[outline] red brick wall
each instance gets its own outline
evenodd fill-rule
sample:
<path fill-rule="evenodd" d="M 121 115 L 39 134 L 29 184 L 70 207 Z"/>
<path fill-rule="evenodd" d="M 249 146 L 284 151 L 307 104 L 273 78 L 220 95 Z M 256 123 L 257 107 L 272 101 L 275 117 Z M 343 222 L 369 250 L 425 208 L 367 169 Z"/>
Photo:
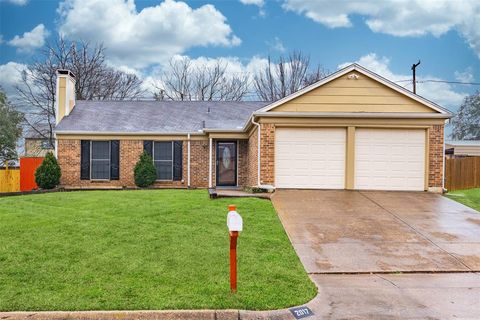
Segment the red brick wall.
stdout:
<path fill-rule="evenodd" d="M 192 140 L 191 143 L 191 158 L 190 162 L 191 170 L 191 186 L 195 187 L 208 188 L 208 176 L 209 168 L 208 164 L 209 158 L 209 140 Z M 185 168 L 187 167 L 185 164 Z"/>
<path fill-rule="evenodd" d="M 261 179 L 260 183 L 264 185 L 274 185 L 274 165 L 275 143 L 275 126 L 272 124 L 267 124 L 261 123 L 261 151 L 260 149 L 261 156 Z"/>
<path fill-rule="evenodd" d="M 134 187 L 133 169 L 143 150 L 143 140 L 120 140 L 120 180 L 115 180 L 104 182 L 84 180 L 80 180 L 80 140 L 58 140 L 58 158 L 62 171 L 61 186 L 76 188 L 129 187 Z M 255 129 L 247 140 L 238 140 L 238 186 L 257 186 L 257 130 Z M 429 168 L 428 185 L 432 188 L 440 188 L 442 184 L 444 125 L 435 125 L 429 129 Z M 191 140 L 191 187 L 197 187 L 204 188 L 208 187 L 209 155 L 209 140 Z M 273 124 L 261 124 L 261 184 L 274 184 L 274 148 L 275 128 Z M 154 186 L 175 187 L 187 187 L 187 141 L 183 141 L 183 181 L 165 182 L 156 182 Z M 215 139 L 212 149 L 212 183 L 214 187 L 216 182 L 215 171 Z"/>
<path fill-rule="evenodd" d="M 237 169 L 238 167 L 237 177 L 238 179 L 237 184 L 240 186 L 247 186 L 248 184 L 248 160 L 249 162 L 248 153 L 248 140 L 238 140 L 238 164 Z"/>
<path fill-rule="evenodd" d="M 72 188 L 101 188 L 124 187 L 135 187 L 133 171 L 136 163 L 138 162 L 140 156 L 143 151 L 143 140 L 120 140 L 120 180 L 100 181 L 80 180 L 80 140 L 58 140 L 58 161 L 62 171 L 61 186 Z M 159 187 L 163 186 L 168 187 L 187 187 L 187 148 L 185 140 L 183 146 L 183 181 L 156 182 L 154 185 Z"/>
<path fill-rule="evenodd" d="M 247 168 L 246 169 L 247 173 L 246 174 L 247 178 L 246 181 L 246 185 L 252 187 L 257 186 L 258 182 L 257 178 L 258 174 L 258 157 L 257 159 L 258 151 L 258 129 L 255 129 L 251 134 L 248 140 L 247 147 L 246 164 Z"/>
<path fill-rule="evenodd" d="M 442 187 L 443 171 L 443 161 L 444 153 L 443 155 L 444 131 L 444 125 L 433 125 L 429 130 L 429 169 L 428 186 L 432 188 L 437 188 Z"/>

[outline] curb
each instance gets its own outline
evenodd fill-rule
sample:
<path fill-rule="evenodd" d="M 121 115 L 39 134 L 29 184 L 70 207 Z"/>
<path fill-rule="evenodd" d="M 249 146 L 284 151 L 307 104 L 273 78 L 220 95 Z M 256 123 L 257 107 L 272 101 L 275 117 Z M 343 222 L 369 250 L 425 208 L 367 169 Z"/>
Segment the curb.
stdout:
<path fill-rule="evenodd" d="M 0 312 L 0 319 L 5 320 L 21 320 L 25 319 L 32 320 L 124 320 L 197 320 L 262 320 L 272 319 L 285 320 L 295 319 L 288 309 L 279 309 L 281 310 L 265 311 L 229 310 L 166 310 L 134 311 L 37 311 Z"/>
<path fill-rule="evenodd" d="M 234 309 L 218 310 L 160 310 L 116 311 L 24 311 L 0 312 L 0 320 L 21 320 L 25 319 L 32 320 L 179 320 L 183 319 L 188 320 L 294 320 L 295 318 L 288 307 L 283 309 L 258 311 L 252 310 L 238 310 Z M 317 286 L 317 295 L 309 301 L 299 306 L 293 306 L 290 308 L 307 307 L 313 312 L 313 316 L 307 319 L 317 319 L 321 313 L 320 296 Z"/>
<path fill-rule="evenodd" d="M 132 319 L 139 320 L 178 320 L 182 319 L 193 320 L 239 320 L 239 310 L 159 310 L 157 311 L 153 310 L 151 311 L 41 311 L 37 312 L 33 311 L 29 312 L 0 312 L 0 319 L 5 320 L 18 320 L 22 319 L 41 320 L 62 320 L 66 319 L 85 320 L 128 320 Z"/>

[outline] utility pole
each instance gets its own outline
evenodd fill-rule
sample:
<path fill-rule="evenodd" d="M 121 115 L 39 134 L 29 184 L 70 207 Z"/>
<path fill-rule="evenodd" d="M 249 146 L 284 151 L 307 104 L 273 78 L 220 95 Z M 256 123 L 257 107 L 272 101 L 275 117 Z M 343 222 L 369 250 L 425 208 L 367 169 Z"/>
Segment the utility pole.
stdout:
<path fill-rule="evenodd" d="M 420 66 L 421 61 L 419 59 L 418 63 L 412 65 L 411 69 L 413 72 L 413 77 L 412 81 L 413 87 L 413 93 L 416 94 L 416 68 L 419 64 Z"/>

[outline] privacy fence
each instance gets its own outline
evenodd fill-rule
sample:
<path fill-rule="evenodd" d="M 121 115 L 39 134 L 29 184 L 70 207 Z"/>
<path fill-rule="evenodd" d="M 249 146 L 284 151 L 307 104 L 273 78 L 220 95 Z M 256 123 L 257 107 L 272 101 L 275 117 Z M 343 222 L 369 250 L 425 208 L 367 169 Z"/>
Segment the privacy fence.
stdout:
<path fill-rule="evenodd" d="M 445 168 L 445 188 L 450 191 L 465 189 L 476 188 L 480 188 L 480 157 L 465 157 L 459 158 L 446 159 Z"/>
<path fill-rule="evenodd" d="M 20 167 L 4 167 L 0 168 L 0 193 L 5 192 L 9 192 L 30 191 L 38 188 L 35 182 L 35 177 L 34 175 L 36 170 L 41 164 L 44 158 L 42 157 L 21 157 L 20 160 Z"/>
<path fill-rule="evenodd" d="M 8 168 L 0 168 L 0 192 L 16 192 L 20 191 L 20 168 L 16 167 L 10 167 Z"/>

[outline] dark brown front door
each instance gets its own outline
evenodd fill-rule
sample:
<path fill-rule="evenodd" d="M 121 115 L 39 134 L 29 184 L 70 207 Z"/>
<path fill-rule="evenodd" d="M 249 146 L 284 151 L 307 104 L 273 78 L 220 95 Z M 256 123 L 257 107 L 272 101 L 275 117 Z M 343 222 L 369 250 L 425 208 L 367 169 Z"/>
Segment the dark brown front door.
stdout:
<path fill-rule="evenodd" d="M 237 184 L 237 142 L 217 142 L 216 155 L 216 172 L 217 186 L 236 186 Z"/>

